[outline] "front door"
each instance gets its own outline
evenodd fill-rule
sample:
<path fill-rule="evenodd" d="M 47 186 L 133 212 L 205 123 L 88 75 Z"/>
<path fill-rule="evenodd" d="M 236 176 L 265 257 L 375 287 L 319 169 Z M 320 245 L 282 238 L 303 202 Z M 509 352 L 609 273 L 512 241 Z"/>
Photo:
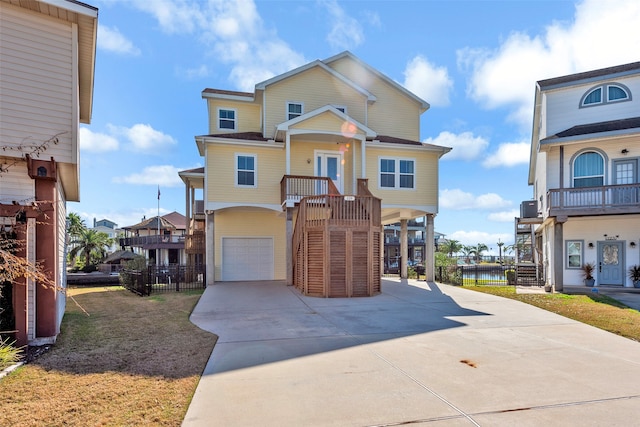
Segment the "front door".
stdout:
<path fill-rule="evenodd" d="M 624 269 L 623 271 L 624 262 L 623 243 L 619 241 L 605 241 L 603 242 L 598 242 L 598 272 L 597 281 L 598 285 L 618 285 L 622 286 L 624 283 Z"/>
<path fill-rule="evenodd" d="M 338 152 L 324 151 L 316 151 L 315 155 L 316 157 L 315 168 L 315 176 L 320 177 L 330 177 L 340 193 L 343 193 L 343 182 L 342 177 L 343 173 L 342 159 L 343 161 L 342 153 Z M 329 191 L 324 191 L 319 194 L 325 194 Z"/>

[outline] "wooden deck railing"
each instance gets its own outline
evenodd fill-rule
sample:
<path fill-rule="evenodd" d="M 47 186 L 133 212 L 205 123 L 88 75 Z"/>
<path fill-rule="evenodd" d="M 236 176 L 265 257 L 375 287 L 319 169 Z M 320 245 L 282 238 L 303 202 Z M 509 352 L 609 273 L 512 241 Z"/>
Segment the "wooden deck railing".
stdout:
<path fill-rule="evenodd" d="M 281 203 L 284 204 L 288 202 L 294 204 L 299 203 L 302 198 L 309 196 L 329 194 L 336 195 L 340 193 L 331 179 L 327 177 L 318 177 L 302 176 L 284 175 L 281 181 Z"/>
<path fill-rule="evenodd" d="M 608 186 L 577 188 L 551 189 L 548 193 L 547 200 L 550 215 L 554 216 L 559 214 L 572 215 L 615 213 L 635 213 L 640 212 L 640 184 L 635 184 L 613 185 Z"/>
<path fill-rule="evenodd" d="M 142 247 L 147 245 L 168 244 L 184 244 L 185 236 L 169 235 L 153 235 L 149 236 L 136 236 L 130 237 L 120 238 L 120 246 L 129 246 Z"/>

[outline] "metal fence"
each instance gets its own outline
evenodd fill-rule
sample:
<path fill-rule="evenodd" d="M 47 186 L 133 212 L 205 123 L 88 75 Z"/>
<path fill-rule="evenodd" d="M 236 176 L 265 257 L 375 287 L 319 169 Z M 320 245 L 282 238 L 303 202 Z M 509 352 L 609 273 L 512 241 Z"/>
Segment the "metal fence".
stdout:
<path fill-rule="evenodd" d="M 516 274 L 515 267 L 511 265 L 479 265 L 442 266 L 436 267 L 436 281 L 443 283 L 458 285 L 516 285 Z"/>
<path fill-rule="evenodd" d="M 122 285 L 127 289 L 142 296 L 147 296 L 153 293 L 170 292 L 175 292 L 204 289 L 206 287 L 205 282 L 206 273 L 204 265 L 187 266 L 181 265 L 155 266 L 147 266 L 146 270 L 122 270 L 120 274 L 120 280 Z"/>

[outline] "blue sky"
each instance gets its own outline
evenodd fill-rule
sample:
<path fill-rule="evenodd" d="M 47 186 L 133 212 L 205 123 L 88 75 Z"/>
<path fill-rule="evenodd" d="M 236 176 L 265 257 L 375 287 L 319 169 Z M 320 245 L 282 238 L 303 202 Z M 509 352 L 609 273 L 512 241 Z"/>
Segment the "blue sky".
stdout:
<path fill-rule="evenodd" d="M 435 230 L 468 245 L 485 243 L 497 254 L 497 241 L 513 243 L 514 217 L 518 216 L 520 203 L 533 197 L 527 179 L 535 81 L 640 60 L 640 4 L 637 0 L 535 1 L 418 1 L 139 0 L 109 1 L 84 0 L 100 9 L 92 123 L 81 127 L 81 203 L 69 203 L 68 210 L 79 213 L 90 227 L 94 219 L 110 218 L 120 226 L 131 225 L 158 213 L 157 188 L 161 190 L 160 213 L 185 212 L 184 187 L 176 172 L 204 165 L 195 145 L 194 136 L 208 133 L 205 101 L 200 96 L 204 88 L 252 91 L 255 84 L 315 59 L 326 59 L 346 49 L 432 104 L 421 120 L 421 140 L 454 148 L 440 160 L 440 211 L 435 221 Z"/>

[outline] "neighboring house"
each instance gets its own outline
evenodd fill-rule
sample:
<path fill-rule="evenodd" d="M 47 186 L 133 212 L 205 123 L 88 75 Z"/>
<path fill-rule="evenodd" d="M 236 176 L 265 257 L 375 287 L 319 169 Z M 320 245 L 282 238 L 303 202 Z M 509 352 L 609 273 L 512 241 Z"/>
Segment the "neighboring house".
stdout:
<path fill-rule="evenodd" d="M 55 341 L 66 304 L 64 289 L 66 285 L 66 201 L 79 201 L 79 124 L 91 122 L 98 9 L 76 1 L 58 0 L 24 1 L 0 0 L 0 224 L 4 230 L 14 228 L 26 245 L 19 253 L 30 261 L 39 262 L 55 282 L 55 287 L 41 285 L 28 280 L 13 285 L 13 305 L 17 345 L 50 343 Z"/>
<path fill-rule="evenodd" d="M 98 221 L 94 218 L 93 221 L 93 225 L 92 229 L 107 234 L 109 238 L 113 239 L 113 243 L 108 249 L 108 253 L 112 253 L 118 250 L 119 246 L 117 237 L 124 231 L 117 228 L 117 224 L 107 219 L 103 219 Z"/>
<path fill-rule="evenodd" d="M 176 211 L 159 217 L 157 216 L 147 219 L 143 219 L 139 224 L 123 227 L 124 237 L 119 239 L 121 250 L 128 248 L 133 252 L 145 256 L 150 263 L 157 265 L 167 265 L 186 264 L 185 249 L 186 217 Z"/>
<path fill-rule="evenodd" d="M 426 216 L 426 241 L 434 242 L 433 220 L 438 211 L 438 161 L 450 149 L 420 142 L 420 117 L 430 106 L 424 101 L 347 51 L 325 60 L 317 60 L 257 84 L 253 93 L 206 89 L 202 92 L 209 111 L 209 134 L 195 137 L 198 149 L 206 164 L 202 171 L 185 171 L 180 174 L 187 188 L 187 209 L 195 203 L 191 196 L 195 189 L 202 189 L 204 205 L 199 226 L 205 230 L 206 281 L 284 280 L 310 295 L 335 296 L 371 295 L 379 292 L 383 266 L 382 225 L 400 222 L 403 247 L 401 271 L 407 277 L 407 221 Z M 433 279 L 433 244 L 426 246 L 427 278 Z"/>
<path fill-rule="evenodd" d="M 536 86 L 532 141 L 528 184 L 533 186 L 534 200 L 523 202 L 517 224 L 518 262 L 536 266 L 539 281 L 560 291 L 565 287 L 582 286 L 581 267 L 586 263 L 596 263 L 595 278 L 597 286 L 632 286 L 626 274 L 629 266 L 640 263 L 639 245 L 640 231 L 640 181 L 638 172 L 640 157 L 640 62 L 539 81 Z"/>
<path fill-rule="evenodd" d="M 384 226 L 384 272 L 394 274 L 399 272 L 401 260 L 401 241 L 402 227 L 400 223 L 389 224 Z M 408 221 L 407 225 L 408 265 L 413 266 L 423 264 L 425 249 L 426 223 L 422 218 Z M 437 235 L 440 233 L 434 233 L 434 243 L 437 249 Z"/>

